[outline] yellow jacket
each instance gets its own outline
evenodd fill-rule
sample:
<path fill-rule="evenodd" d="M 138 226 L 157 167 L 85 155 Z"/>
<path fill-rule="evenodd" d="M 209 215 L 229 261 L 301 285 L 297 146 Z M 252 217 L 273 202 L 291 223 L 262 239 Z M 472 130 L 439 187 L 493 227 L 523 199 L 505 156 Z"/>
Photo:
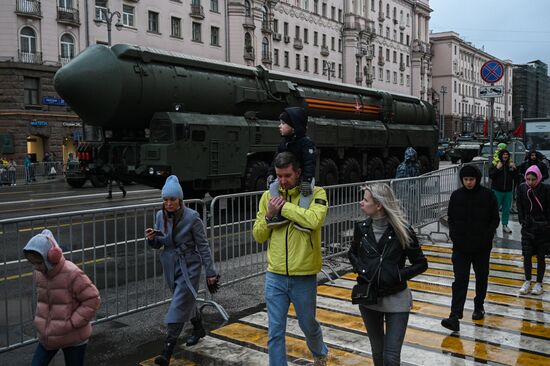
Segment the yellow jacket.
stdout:
<path fill-rule="evenodd" d="M 286 200 L 281 213 L 290 223 L 273 228 L 269 228 L 266 221 L 267 205 L 270 198 L 269 191 L 264 192 L 261 198 L 257 215 L 253 229 L 253 236 L 256 241 L 262 243 L 269 239 L 267 257 L 268 255 L 268 271 L 273 273 L 290 276 L 310 275 L 318 273 L 321 269 L 322 260 L 321 249 L 321 229 L 325 220 L 328 209 L 328 203 L 325 190 L 320 187 L 314 187 L 313 200 L 308 209 L 299 207 L 299 187 L 288 190 L 280 190 L 281 194 Z M 312 230 L 311 233 L 306 233 L 295 228 L 294 223 Z"/>

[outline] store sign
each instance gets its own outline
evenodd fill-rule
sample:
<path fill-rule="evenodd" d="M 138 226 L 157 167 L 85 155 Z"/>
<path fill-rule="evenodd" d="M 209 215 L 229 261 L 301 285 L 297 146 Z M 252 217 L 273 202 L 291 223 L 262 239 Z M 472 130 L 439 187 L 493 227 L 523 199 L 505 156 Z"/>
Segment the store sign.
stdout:
<path fill-rule="evenodd" d="M 47 105 L 51 105 L 64 106 L 66 105 L 65 101 L 61 98 L 51 97 L 43 97 L 43 104 Z"/>
<path fill-rule="evenodd" d="M 46 121 L 32 121 L 30 122 L 31 126 L 40 127 L 48 126 L 48 122 Z"/>
<path fill-rule="evenodd" d="M 80 122 L 63 122 L 62 125 L 64 127 L 82 127 L 82 123 Z"/>

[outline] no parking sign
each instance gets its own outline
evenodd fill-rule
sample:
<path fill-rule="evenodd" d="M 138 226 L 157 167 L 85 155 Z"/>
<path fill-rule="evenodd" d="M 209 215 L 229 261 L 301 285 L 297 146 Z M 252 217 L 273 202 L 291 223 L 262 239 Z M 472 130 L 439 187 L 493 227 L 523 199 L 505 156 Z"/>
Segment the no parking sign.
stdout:
<path fill-rule="evenodd" d="M 480 71 L 481 77 L 485 82 L 490 83 L 495 83 L 499 81 L 503 77 L 504 73 L 504 66 L 500 61 L 496 60 L 489 60 L 483 64 Z"/>

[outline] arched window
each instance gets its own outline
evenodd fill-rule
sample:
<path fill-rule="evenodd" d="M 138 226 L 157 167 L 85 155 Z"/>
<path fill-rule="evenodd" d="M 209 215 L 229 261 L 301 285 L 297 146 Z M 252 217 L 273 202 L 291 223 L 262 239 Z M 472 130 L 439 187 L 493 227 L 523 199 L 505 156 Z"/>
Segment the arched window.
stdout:
<path fill-rule="evenodd" d="M 379 0 L 378 8 L 381 13 L 383 9 L 383 5 L 382 0 Z"/>
<path fill-rule="evenodd" d="M 409 26 L 410 20 L 410 16 L 407 12 L 406 19 L 406 25 Z"/>
<path fill-rule="evenodd" d="M 386 17 L 388 17 L 389 19 L 390 15 L 390 6 L 388 3 L 386 6 Z"/>
<path fill-rule="evenodd" d="M 404 18 L 404 14 L 402 9 L 400 12 L 400 20 L 399 18 L 400 25 L 403 25 Z"/>
<path fill-rule="evenodd" d="M 266 60 L 270 59 L 269 44 L 268 38 L 264 37 L 262 43 L 262 59 Z"/>
<path fill-rule="evenodd" d="M 262 22 L 267 22 L 268 20 L 268 8 L 265 6 L 263 6 L 262 9 Z"/>
<path fill-rule="evenodd" d="M 251 33 L 246 32 L 245 35 L 245 47 L 247 50 L 251 50 L 252 48 L 252 38 L 250 34 Z"/>
<path fill-rule="evenodd" d="M 25 27 L 21 29 L 20 34 L 20 42 L 21 52 L 35 54 L 37 50 L 36 47 L 36 34 L 34 30 L 29 27 Z"/>
<path fill-rule="evenodd" d="M 245 0 L 245 15 L 246 17 L 250 17 L 252 16 L 251 9 L 251 4 L 249 0 Z"/>
<path fill-rule="evenodd" d="M 395 19 L 396 21 L 397 17 L 397 10 L 395 6 L 393 9 L 393 19 Z"/>
<path fill-rule="evenodd" d="M 72 35 L 66 33 L 62 35 L 60 42 L 60 47 L 62 62 L 67 61 L 67 62 L 74 58 L 75 52 L 75 41 Z"/>

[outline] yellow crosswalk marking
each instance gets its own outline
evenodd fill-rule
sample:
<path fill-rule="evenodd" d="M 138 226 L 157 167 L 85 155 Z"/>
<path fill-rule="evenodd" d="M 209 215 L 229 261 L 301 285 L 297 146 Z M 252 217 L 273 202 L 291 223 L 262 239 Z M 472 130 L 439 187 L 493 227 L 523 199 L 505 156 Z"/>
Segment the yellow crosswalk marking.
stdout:
<path fill-rule="evenodd" d="M 508 265 L 499 264 L 491 263 L 489 268 L 492 270 L 517 273 L 523 274 L 524 272 L 523 267 Z M 452 265 L 452 262 L 450 258 L 446 258 L 431 256 L 427 255 L 428 262 L 447 264 Z M 536 268 L 533 268 L 532 274 L 536 274 Z"/>
<path fill-rule="evenodd" d="M 519 254 L 505 253 L 496 252 L 492 251 L 491 254 L 491 258 L 505 260 L 523 261 L 523 256 Z M 452 247 L 444 247 L 427 244 L 422 245 L 423 250 L 441 253 L 445 253 L 452 254 Z M 550 263 L 550 259 L 546 259 L 546 263 Z M 534 255 L 533 258 L 537 258 Z"/>

